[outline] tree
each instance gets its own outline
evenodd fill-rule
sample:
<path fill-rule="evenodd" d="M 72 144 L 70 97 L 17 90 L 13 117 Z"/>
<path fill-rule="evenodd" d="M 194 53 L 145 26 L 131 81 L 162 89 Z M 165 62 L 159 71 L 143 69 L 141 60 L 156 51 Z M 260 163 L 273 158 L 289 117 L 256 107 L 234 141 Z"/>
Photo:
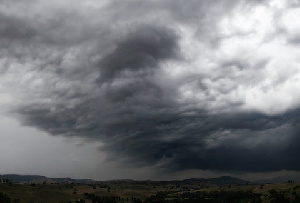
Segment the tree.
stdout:
<path fill-rule="evenodd" d="M 271 203 L 288 203 L 290 202 L 289 198 L 286 198 L 285 196 L 285 192 L 277 192 L 277 191 L 273 189 L 269 191 L 270 199 L 271 199 Z"/>
<path fill-rule="evenodd" d="M 11 202 L 10 197 L 5 194 L 4 194 L 0 192 L 0 202 L 3 203 L 10 203 Z"/>

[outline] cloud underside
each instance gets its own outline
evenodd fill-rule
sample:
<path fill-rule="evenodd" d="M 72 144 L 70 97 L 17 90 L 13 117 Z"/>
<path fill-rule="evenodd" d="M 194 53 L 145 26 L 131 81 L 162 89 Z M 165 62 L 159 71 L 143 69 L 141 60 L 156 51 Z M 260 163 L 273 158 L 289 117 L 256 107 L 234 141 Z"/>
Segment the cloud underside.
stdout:
<path fill-rule="evenodd" d="M 247 171 L 251 172 L 272 171 L 284 169 L 300 171 L 300 166 L 298 159 L 300 152 L 299 124 L 300 114 L 298 89 L 300 74 L 297 48 L 300 28 L 288 21 L 300 12 L 295 2 L 282 4 L 274 1 L 202 1 L 193 1 L 188 5 L 183 1 L 168 1 L 143 3 L 132 1 L 128 3 L 117 1 L 97 7 L 87 4 L 69 7 L 67 1 L 57 6 L 37 1 L 35 5 L 3 1 L 0 11 L 0 41 L 3 45 L 0 49 L 0 61 L 1 83 L 0 90 L 1 104 L 9 109 L 11 114 L 21 120 L 24 125 L 33 126 L 54 135 L 74 136 L 102 142 L 100 150 L 109 153 L 109 160 L 132 166 L 153 166 L 175 171 L 190 169 L 204 169 L 224 171 Z M 32 7 L 32 14 L 24 14 L 28 7 Z M 42 12 L 47 8 L 49 12 Z"/>

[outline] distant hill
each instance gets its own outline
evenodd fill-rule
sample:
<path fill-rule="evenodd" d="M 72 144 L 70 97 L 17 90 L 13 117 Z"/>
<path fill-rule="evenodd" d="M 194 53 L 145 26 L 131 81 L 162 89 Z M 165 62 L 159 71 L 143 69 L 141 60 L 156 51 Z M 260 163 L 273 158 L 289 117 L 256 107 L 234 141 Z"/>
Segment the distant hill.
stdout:
<path fill-rule="evenodd" d="M 52 178 L 50 179 L 59 183 L 83 183 L 87 184 L 92 183 L 98 182 L 100 181 L 96 181 L 91 179 L 80 179 L 64 178 Z"/>
<path fill-rule="evenodd" d="M 23 175 L 11 174 L 8 174 L 4 175 L 0 175 L 0 179 L 7 179 L 17 183 L 24 182 L 30 182 L 36 179 L 46 179 L 46 177 L 45 176 L 33 175 Z"/>
<path fill-rule="evenodd" d="M 180 181 L 183 183 L 189 184 L 196 183 L 207 183 L 219 185 L 236 185 L 238 184 L 243 185 L 248 184 L 251 182 L 237 178 L 229 176 L 221 176 L 223 177 L 215 178 L 211 178 L 207 179 L 201 178 L 199 179 L 195 178 L 187 179 Z"/>
<path fill-rule="evenodd" d="M 280 176 L 275 178 L 269 179 L 265 179 L 257 181 L 254 182 L 259 183 L 261 183 L 259 184 L 264 183 L 285 183 L 289 181 L 300 182 L 300 175 L 291 175 L 289 176 Z"/>
<path fill-rule="evenodd" d="M 243 185 L 250 184 L 250 182 L 248 181 L 233 177 L 229 176 L 221 176 L 223 177 L 213 178 L 207 178 L 209 179 L 201 178 L 193 178 L 181 180 L 162 181 L 153 181 L 149 180 L 145 181 L 137 181 L 129 179 L 111 180 L 106 182 L 139 182 L 156 183 L 165 184 L 169 183 L 184 184 L 206 184 L 225 185 L 239 185 L 237 184 Z"/>
<path fill-rule="evenodd" d="M 9 174 L 5 175 L 0 175 L 0 179 L 8 179 L 15 183 L 44 183 L 42 182 L 51 183 L 83 183 L 87 184 L 99 182 L 146 182 L 144 181 L 137 181 L 129 179 L 116 180 L 106 181 L 97 181 L 90 179 L 83 179 L 61 178 L 49 178 L 45 176 L 33 175 L 22 175 L 12 174 Z M 211 178 L 207 179 L 201 178 L 194 178 L 182 180 L 172 181 L 145 181 L 155 183 L 157 182 L 162 183 L 169 183 L 190 184 L 204 184 L 227 185 L 239 185 L 237 184 L 243 185 L 248 184 L 251 182 L 229 176 L 221 176 L 223 177 L 215 178 Z"/>
<path fill-rule="evenodd" d="M 73 183 L 91 183 L 96 182 L 95 180 L 87 179 L 80 179 L 62 178 L 49 178 L 45 176 L 35 175 L 23 175 L 11 174 L 8 174 L 4 175 L 0 175 L 0 179 L 6 179 L 10 180 L 15 183 L 31 183 L 29 182 L 37 183 L 41 183 L 45 182 L 50 183 Z"/>

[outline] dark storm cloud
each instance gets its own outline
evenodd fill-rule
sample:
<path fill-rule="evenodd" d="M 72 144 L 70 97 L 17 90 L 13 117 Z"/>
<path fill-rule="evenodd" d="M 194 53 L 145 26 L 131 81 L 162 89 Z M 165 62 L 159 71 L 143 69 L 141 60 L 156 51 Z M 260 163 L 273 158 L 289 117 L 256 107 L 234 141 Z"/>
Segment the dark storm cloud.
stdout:
<path fill-rule="evenodd" d="M 171 77 L 174 71 L 171 62 L 178 62 L 179 66 L 185 50 L 180 49 L 182 30 L 171 23 L 177 22 L 195 25 L 197 33 L 206 40 L 205 34 L 217 41 L 212 35 L 210 28 L 217 24 L 218 18 L 246 1 L 192 1 L 188 4 L 184 1 L 167 1 L 131 2 L 115 1 L 101 10 L 97 19 L 80 14 L 75 12 L 50 14 L 38 21 L 29 21 L 20 17 L 12 18 L 0 13 L 1 41 L 12 40 L 17 49 L 27 60 L 18 63 L 24 69 L 16 70 L 13 66 L 9 68 L 8 74 L 17 75 L 22 71 L 20 86 L 17 93 L 20 98 L 14 107 L 14 111 L 24 124 L 38 128 L 54 135 L 75 136 L 104 142 L 100 150 L 110 153 L 108 160 L 121 160 L 122 164 L 142 166 L 158 166 L 169 170 L 202 169 L 237 171 L 268 171 L 284 169 L 291 170 L 300 170 L 298 159 L 300 143 L 298 136 L 300 115 L 298 110 L 276 115 L 267 115 L 250 110 L 243 112 L 228 112 L 232 109 L 243 106 L 242 102 L 228 102 L 224 112 L 212 112 L 206 105 L 224 102 L 221 97 L 231 93 L 238 85 L 234 84 L 228 88 L 217 83 L 224 78 L 229 83 L 236 79 L 245 83 L 251 83 L 253 78 L 229 72 L 229 67 L 235 67 L 240 71 L 252 71 L 259 66 L 263 68 L 269 62 L 253 62 L 231 59 L 221 61 L 219 73 L 211 72 L 212 77 L 187 71 L 187 77 Z M 199 99 L 184 100 L 180 90 L 186 83 L 185 78 L 191 78 L 191 83 L 198 81 L 191 94 Z M 20 58 L 20 56 L 11 51 L 6 51 L 5 57 Z M 205 50 L 200 50 L 197 56 L 201 57 L 205 54 Z M 164 65 L 172 67 L 168 71 L 162 70 Z M 108 22 L 101 22 L 103 12 Z M 196 93 L 204 93 L 201 97 L 197 97 Z M 263 1 L 250 1 L 258 4 Z M 156 21 L 162 17 L 161 23 Z M 154 10 L 159 16 L 153 15 Z M 198 64 L 192 64 L 198 69 Z M 15 62 L 11 58 L 9 63 Z M 199 66 L 201 70 L 207 68 Z M 210 83 L 204 82 L 206 78 Z"/>
<path fill-rule="evenodd" d="M 123 162 L 128 163 L 135 161 L 142 165 L 149 165 L 161 163 L 162 166 L 170 170 L 199 169 L 209 169 L 225 171 L 249 171 L 253 172 L 279 170 L 283 169 L 292 170 L 299 170 L 300 166 L 297 161 L 299 154 L 298 148 L 300 143 L 297 137 L 298 130 L 299 115 L 290 112 L 282 116 L 269 117 L 258 114 L 226 115 L 206 116 L 208 115 L 186 116 L 178 115 L 173 117 L 173 119 L 166 123 L 156 121 L 155 126 L 148 126 L 152 129 L 146 129 L 133 137 L 123 139 L 107 145 L 105 149 L 114 153 L 116 157 L 123 153 L 131 155 Z M 237 137 L 227 138 L 231 136 L 226 134 L 223 138 L 228 139 L 219 143 L 221 145 L 209 147 L 210 143 L 206 142 L 213 134 L 219 134 L 220 137 L 224 131 L 229 131 L 232 135 L 237 133 Z M 293 129 L 290 136 L 292 136 L 291 140 L 280 140 L 280 137 L 285 137 L 288 130 L 281 131 L 279 137 L 271 130 L 286 124 L 290 124 Z M 270 141 L 266 144 L 263 140 L 261 144 L 251 146 L 253 143 L 242 143 L 247 139 L 253 142 L 258 141 L 263 139 L 264 133 L 268 134 L 273 133 L 268 139 L 279 139 Z M 216 140 L 212 140 L 212 144 L 218 143 L 218 136 Z M 172 139 L 162 139 L 166 136 Z"/>
<path fill-rule="evenodd" d="M 141 69 L 153 68 L 157 68 L 159 62 L 164 59 L 172 58 L 176 58 L 177 44 L 177 37 L 172 30 L 161 27 L 149 26 L 139 26 L 137 29 L 127 35 L 126 39 L 125 39 L 116 45 L 116 49 L 102 60 L 99 65 L 101 70 L 101 76 L 98 82 L 101 83 L 108 81 L 117 76 L 120 72 L 128 70 L 129 71 L 138 71 Z"/>
<path fill-rule="evenodd" d="M 158 105 L 154 105 L 154 96 L 150 96 L 151 100 L 144 104 L 137 100 L 127 104 L 123 101 L 128 98 L 109 100 L 110 104 L 96 106 L 98 102 L 88 103 L 83 103 L 73 109 L 60 111 L 35 110 L 19 112 L 26 117 L 27 124 L 36 126 L 53 134 L 63 134 L 71 136 L 84 136 L 88 139 L 100 139 L 105 141 L 105 146 L 100 149 L 110 153 L 110 160 L 121 160 L 124 165 L 148 166 L 157 165 L 168 170 L 175 171 L 189 169 L 208 169 L 226 171 L 249 171 L 253 172 L 264 171 L 271 171 L 284 169 L 289 170 L 300 170 L 297 158 L 299 154 L 300 139 L 298 138 L 300 113 L 292 111 L 280 116 L 268 116 L 253 113 L 232 115 L 230 114 L 210 116 L 203 112 L 198 112 L 195 116 L 186 115 L 175 110 L 171 104 L 157 101 Z M 280 130 L 283 125 L 289 126 Z M 224 135 L 224 131 L 231 131 Z"/>
<path fill-rule="evenodd" d="M 12 40 L 20 39 L 21 38 L 23 40 L 32 38 L 35 34 L 35 33 L 34 29 L 29 26 L 28 27 L 28 22 L 22 20 L 14 17 L 10 17 L 5 15 L 2 13 L 0 13 L 0 31 L 1 39 Z"/>

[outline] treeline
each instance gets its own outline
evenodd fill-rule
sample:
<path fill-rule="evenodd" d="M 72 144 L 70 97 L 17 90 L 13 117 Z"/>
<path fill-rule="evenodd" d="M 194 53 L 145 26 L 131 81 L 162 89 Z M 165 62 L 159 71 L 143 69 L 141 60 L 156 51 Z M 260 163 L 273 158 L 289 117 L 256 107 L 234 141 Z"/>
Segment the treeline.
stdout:
<path fill-rule="evenodd" d="M 12 183 L 12 180 L 6 179 L 0 179 L 0 183 Z"/>
<path fill-rule="evenodd" d="M 300 198 L 299 194 L 295 191 L 292 192 L 293 198 L 294 200 L 292 201 L 291 202 L 289 198 L 288 198 L 286 193 L 288 192 L 284 191 L 277 191 L 273 189 L 269 191 L 269 198 L 271 203 L 291 203 L 289 202 L 296 203 L 300 203 Z"/>

